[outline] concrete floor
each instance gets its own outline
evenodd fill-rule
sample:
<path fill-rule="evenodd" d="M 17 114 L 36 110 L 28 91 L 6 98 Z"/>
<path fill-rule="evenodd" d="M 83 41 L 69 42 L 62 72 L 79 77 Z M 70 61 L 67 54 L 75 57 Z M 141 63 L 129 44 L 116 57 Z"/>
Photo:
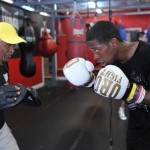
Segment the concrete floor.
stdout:
<path fill-rule="evenodd" d="M 12 109 L 7 110 L 5 114 L 6 120 L 14 135 L 16 139 L 21 150 L 110 150 L 109 144 L 110 138 L 110 121 L 109 100 L 105 99 L 98 95 L 90 88 L 81 88 L 74 91 L 70 91 L 70 89 L 64 81 L 64 83 L 56 86 L 46 86 L 38 90 L 40 96 L 42 101 L 42 106 L 35 108 L 28 106 L 22 104 Z M 125 150 L 126 146 L 125 139 L 126 129 L 128 121 L 123 121 L 119 119 L 118 114 L 119 101 L 112 101 L 112 135 L 113 139 L 112 150 Z"/>

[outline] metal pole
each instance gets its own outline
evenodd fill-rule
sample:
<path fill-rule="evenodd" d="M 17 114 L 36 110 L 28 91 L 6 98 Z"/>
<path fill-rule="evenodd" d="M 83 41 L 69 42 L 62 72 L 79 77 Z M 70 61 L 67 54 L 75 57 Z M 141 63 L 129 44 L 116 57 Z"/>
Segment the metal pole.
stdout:
<path fill-rule="evenodd" d="M 109 122 L 110 120 L 109 125 L 110 135 L 109 140 L 109 144 L 110 150 L 112 150 L 113 142 L 112 129 L 112 99 L 109 99 L 109 112 L 110 110 L 109 115 L 110 115 L 109 118 Z"/>
<path fill-rule="evenodd" d="M 56 69 L 57 71 L 56 66 L 56 55 L 54 54 L 50 59 L 49 57 L 49 62 L 53 63 L 52 64 L 51 66 L 52 72 L 52 86 L 56 86 Z M 54 13 L 51 18 L 51 28 L 52 26 L 51 34 L 54 39 L 56 38 L 55 35 L 55 18 Z"/>
<path fill-rule="evenodd" d="M 109 127 L 110 131 L 109 144 L 110 150 L 114 149 L 113 148 L 112 145 L 113 147 L 113 141 L 112 128 L 112 99 L 110 99 L 109 102 L 109 112 L 110 110 L 109 115 Z M 111 4 L 111 0 L 109 0 L 109 21 L 112 21 L 112 17 Z"/>

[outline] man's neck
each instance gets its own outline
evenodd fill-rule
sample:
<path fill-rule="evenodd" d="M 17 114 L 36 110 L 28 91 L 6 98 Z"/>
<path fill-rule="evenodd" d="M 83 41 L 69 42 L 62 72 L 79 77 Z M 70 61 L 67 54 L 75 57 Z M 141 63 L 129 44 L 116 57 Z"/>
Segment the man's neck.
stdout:
<path fill-rule="evenodd" d="M 134 54 L 137 48 L 139 42 L 124 42 L 119 44 L 121 45 L 119 46 L 120 48 L 119 52 L 118 59 L 121 63 L 125 63 L 126 62 L 131 58 L 132 58 L 132 57 Z"/>

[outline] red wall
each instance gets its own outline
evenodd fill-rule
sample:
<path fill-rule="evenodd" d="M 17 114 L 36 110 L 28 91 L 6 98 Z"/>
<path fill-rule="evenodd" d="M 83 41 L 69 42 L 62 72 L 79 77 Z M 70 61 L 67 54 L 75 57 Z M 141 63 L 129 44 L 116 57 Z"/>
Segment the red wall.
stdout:
<path fill-rule="evenodd" d="M 26 86 L 27 87 L 39 84 L 42 82 L 43 82 L 42 73 L 42 60 L 41 56 L 34 56 L 34 58 L 33 58 L 36 64 L 36 70 L 35 74 L 31 77 L 26 77 L 21 74 L 20 69 L 20 58 L 13 58 L 8 61 L 9 69 L 10 83 L 20 83 Z"/>
<path fill-rule="evenodd" d="M 149 24 L 150 24 L 150 15 L 148 14 L 144 15 L 134 15 L 118 16 L 113 16 L 112 18 L 112 22 L 116 23 L 120 23 L 121 22 L 125 28 L 139 28 L 139 27 L 143 29 L 141 30 L 143 30 L 147 29 Z M 96 21 L 103 20 L 109 20 L 108 16 L 97 16 L 96 19 L 94 17 L 86 18 L 85 17 L 85 21 L 86 23 L 90 22 L 94 22 L 94 20 L 98 20 Z"/>

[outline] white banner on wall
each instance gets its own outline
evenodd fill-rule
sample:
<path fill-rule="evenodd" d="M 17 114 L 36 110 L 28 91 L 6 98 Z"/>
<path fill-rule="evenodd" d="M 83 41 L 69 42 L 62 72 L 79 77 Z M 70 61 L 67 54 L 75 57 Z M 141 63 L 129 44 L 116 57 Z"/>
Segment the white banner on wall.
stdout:
<path fill-rule="evenodd" d="M 15 13 L 11 13 L 3 7 L 1 7 L 2 15 L 2 22 L 6 22 L 11 24 L 18 30 L 19 29 L 18 18 L 18 13 L 19 15 L 18 11 L 14 12 Z"/>

